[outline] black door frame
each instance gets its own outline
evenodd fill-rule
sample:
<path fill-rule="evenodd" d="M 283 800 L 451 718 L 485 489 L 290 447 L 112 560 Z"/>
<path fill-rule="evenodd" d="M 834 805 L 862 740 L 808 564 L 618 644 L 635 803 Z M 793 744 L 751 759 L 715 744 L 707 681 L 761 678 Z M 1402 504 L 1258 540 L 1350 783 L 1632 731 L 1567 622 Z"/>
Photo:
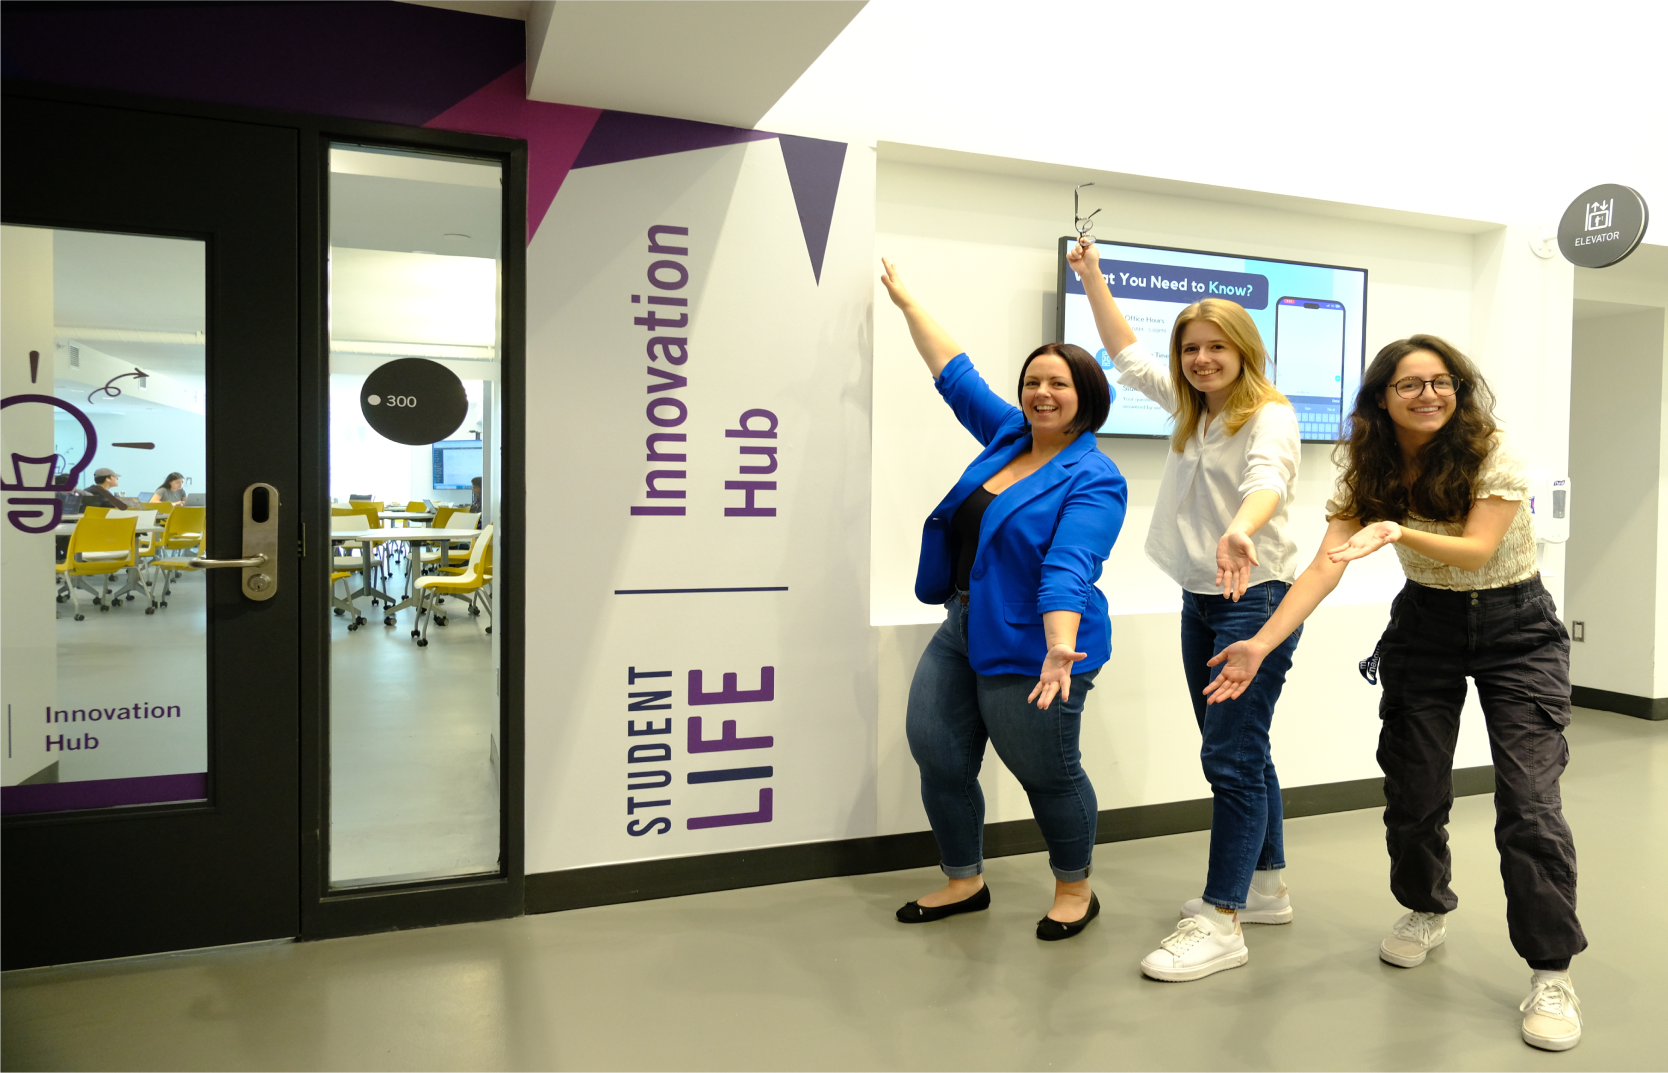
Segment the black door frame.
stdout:
<path fill-rule="evenodd" d="M 527 148 L 525 141 L 386 123 L 289 113 L 7 80 L 0 89 L 6 99 L 22 98 L 289 129 L 298 132 L 299 256 L 295 269 L 299 296 L 299 493 L 294 507 L 285 506 L 303 553 L 296 563 L 301 593 L 297 678 L 300 784 L 299 938 L 304 940 L 520 916 L 524 907 L 525 459 L 525 369 Z M 330 632 L 328 593 L 330 515 L 328 429 L 329 344 L 325 286 L 328 249 L 329 144 L 336 141 L 495 159 L 504 165 L 501 244 L 501 476 L 496 560 L 503 565 L 493 604 L 500 638 L 500 874 L 332 892 L 328 883 Z"/>

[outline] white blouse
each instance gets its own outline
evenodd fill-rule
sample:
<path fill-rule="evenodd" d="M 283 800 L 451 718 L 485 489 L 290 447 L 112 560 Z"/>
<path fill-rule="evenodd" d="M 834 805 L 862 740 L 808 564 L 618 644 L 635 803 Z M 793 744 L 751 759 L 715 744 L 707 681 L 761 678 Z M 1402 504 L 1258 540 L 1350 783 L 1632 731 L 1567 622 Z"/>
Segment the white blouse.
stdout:
<path fill-rule="evenodd" d="M 1280 496 L 1273 517 L 1252 536 L 1259 562 L 1250 575 L 1251 586 L 1272 580 L 1292 582 L 1299 566 L 1297 546 L 1288 534 L 1288 510 L 1301 459 L 1301 435 L 1294 410 L 1289 405 L 1263 405 L 1235 434 L 1229 434 L 1220 416 L 1189 439 L 1181 453 L 1168 448 L 1154 515 L 1145 547 L 1148 557 L 1187 591 L 1204 594 L 1222 592 L 1216 581 L 1216 550 L 1246 496 L 1266 488 Z M 1156 364 L 1136 343 L 1114 357 L 1118 384 L 1135 389 L 1174 415 L 1179 405 L 1167 365 Z"/>
<path fill-rule="evenodd" d="M 1506 442 L 1504 432 L 1497 432 L 1491 449 L 1483 461 L 1474 484 L 1474 497 L 1480 499 L 1495 496 L 1518 503 L 1518 508 L 1495 554 L 1478 571 L 1468 571 L 1431 559 L 1399 543 L 1394 546 L 1406 577 L 1419 584 L 1440 589 L 1467 591 L 1505 587 L 1533 578 L 1538 570 L 1526 468 Z M 1466 521 L 1441 522 L 1410 515 L 1399 523 L 1404 527 L 1435 534 L 1461 536 Z M 1337 515 L 1341 490 L 1327 504 L 1327 516 Z"/>

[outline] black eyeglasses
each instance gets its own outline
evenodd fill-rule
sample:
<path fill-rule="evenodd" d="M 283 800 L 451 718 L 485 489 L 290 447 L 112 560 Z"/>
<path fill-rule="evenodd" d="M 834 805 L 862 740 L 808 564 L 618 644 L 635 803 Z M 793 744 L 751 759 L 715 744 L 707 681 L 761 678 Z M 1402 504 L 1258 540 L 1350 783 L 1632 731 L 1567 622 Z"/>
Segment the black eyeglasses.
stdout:
<path fill-rule="evenodd" d="M 1081 215 L 1079 196 L 1082 188 L 1096 184 L 1090 183 L 1081 184 L 1074 188 L 1074 227 L 1082 238 L 1087 237 L 1093 226 L 1093 218 L 1101 211 L 1098 207 L 1086 217 Z"/>
<path fill-rule="evenodd" d="M 1427 384 L 1433 393 L 1439 396 L 1451 396 L 1455 394 L 1462 378 L 1451 375 L 1441 375 L 1430 379 L 1411 377 L 1396 381 L 1392 386 L 1398 395 L 1404 398 L 1415 398 L 1424 393 Z"/>

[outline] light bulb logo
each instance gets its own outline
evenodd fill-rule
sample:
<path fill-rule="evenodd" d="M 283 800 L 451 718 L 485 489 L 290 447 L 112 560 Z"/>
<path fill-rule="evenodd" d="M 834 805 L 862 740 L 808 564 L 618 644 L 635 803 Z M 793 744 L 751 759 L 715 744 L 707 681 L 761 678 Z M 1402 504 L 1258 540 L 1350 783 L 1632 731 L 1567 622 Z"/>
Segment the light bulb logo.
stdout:
<path fill-rule="evenodd" d="M 97 434 L 90 419 L 78 408 L 52 396 L 36 394 L 20 394 L 0 400 L 0 411 L 21 404 L 45 405 L 64 410 L 76 419 L 85 432 L 86 444 L 80 458 L 66 468 L 59 469 L 68 460 L 54 451 L 37 457 L 12 451 L 10 458 L 11 476 L 0 480 L 0 491 L 7 493 L 6 503 L 8 507 L 7 519 L 14 528 L 27 533 L 44 533 L 54 530 L 62 520 L 63 504 L 56 493 L 79 484 L 81 475 L 90 464 L 97 450 Z M 45 496 L 9 495 L 14 492 L 54 493 Z M 66 487 L 61 483 L 64 477 L 70 478 Z"/>

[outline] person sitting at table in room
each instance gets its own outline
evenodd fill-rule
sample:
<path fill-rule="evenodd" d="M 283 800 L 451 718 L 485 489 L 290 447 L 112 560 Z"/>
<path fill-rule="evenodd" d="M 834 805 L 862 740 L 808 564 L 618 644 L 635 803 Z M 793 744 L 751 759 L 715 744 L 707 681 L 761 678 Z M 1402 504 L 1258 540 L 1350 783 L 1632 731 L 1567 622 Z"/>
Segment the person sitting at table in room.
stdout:
<path fill-rule="evenodd" d="M 187 494 L 184 490 L 185 479 L 183 475 L 177 472 L 171 472 L 160 487 L 156 489 L 149 501 L 153 503 L 180 503 L 184 501 Z"/>
<path fill-rule="evenodd" d="M 1097 447 L 1095 435 L 1112 403 L 1105 375 L 1086 350 L 1069 344 L 1045 344 L 1026 357 L 1017 380 L 1018 406 L 992 391 L 959 346 L 911 296 L 890 261 L 881 280 L 901 312 L 938 392 L 983 449 L 925 522 L 915 592 L 923 602 L 942 604 L 948 613 L 916 666 L 908 698 L 905 735 L 921 773 L 922 799 L 940 854 L 946 885 L 897 910 L 900 923 L 923 923 L 988 908 L 991 896 L 983 880 L 984 801 L 978 777 L 988 740 L 1025 789 L 1046 844 L 1055 884 L 1053 904 L 1035 928 L 1039 940 L 1062 940 L 1080 933 L 1100 910 L 1089 883 L 1098 812 L 1094 789 L 1080 762 L 1079 737 L 1085 697 L 1111 653 L 1111 628 L 1107 600 L 1095 584 L 1124 521 L 1127 492 L 1120 470 Z"/>
<path fill-rule="evenodd" d="M 114 494 L 113 489 L 119 486 L 120 475 L 106 466 L 95 470 L 93 483 L 81 489 L 82 507 L 105 507 L 118 510 L 126 509 L 126 504 Z"/>
<path fill-rule="evenodd" d="M 469 512 L 478 514 L 482 512 L 482 477 L 476 477 L 472 479 L 472 497 Z"/>

